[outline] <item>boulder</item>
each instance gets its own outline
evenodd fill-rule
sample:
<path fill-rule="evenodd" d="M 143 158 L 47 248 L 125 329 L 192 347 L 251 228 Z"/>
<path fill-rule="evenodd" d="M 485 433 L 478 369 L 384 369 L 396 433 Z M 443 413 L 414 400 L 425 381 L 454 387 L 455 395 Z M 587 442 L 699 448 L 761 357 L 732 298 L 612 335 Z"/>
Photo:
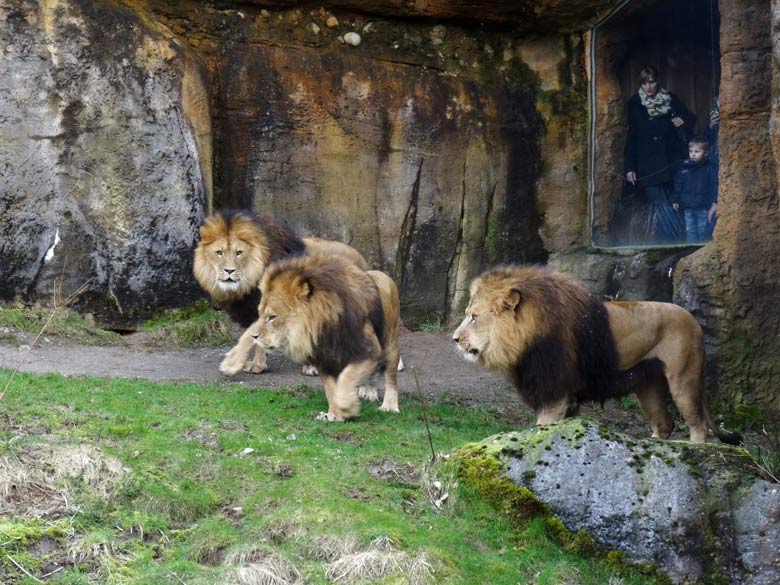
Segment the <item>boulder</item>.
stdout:
<path fill-rule="evenodd" d="M 695 445 L 687 442 L 640 439 L 613 433 L 590 419 L 574 418 L 552 425 L 493 436 L 459 451 L 457 457 L 464 469 L 493 468 L 484 461 L 498 461 L 504 479 L 530 492 L 573 533 L 584 529 L 602 547 L 621 550 L 626 560 L 636 563 L 651 563 L 668 575 L 673 583 L 699 582 L 719 578 L 735 585 L 767 585 L 780 582 L 780 485 L 758 477 L 758 469 L 744 450 L 717 444 Z M 464 477 L 479 477 L 472 471 Z"/>

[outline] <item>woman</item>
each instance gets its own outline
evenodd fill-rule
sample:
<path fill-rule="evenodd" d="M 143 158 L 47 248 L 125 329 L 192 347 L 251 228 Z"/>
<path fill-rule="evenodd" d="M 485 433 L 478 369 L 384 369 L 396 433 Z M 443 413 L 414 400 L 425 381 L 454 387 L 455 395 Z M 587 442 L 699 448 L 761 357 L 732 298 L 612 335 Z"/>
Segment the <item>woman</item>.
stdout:
<path fill-rule="evenodd" d="M 682 241 L 682 226 L 678 213 L 672 209 L 671 188 L 674 164 L 687 158 L 687 142 L 692 138 L 695 117 L 676 96 L 661 87 L 657 68 L 647 65 L 640 71 L 638 92 L 628 100 L 628 133 L 624 154 L 624 169 L 626 180 L 642 192 L 649 209 L 649 219 L 645 238 L 651 238 L 653 243 L 666 244 Z"/>

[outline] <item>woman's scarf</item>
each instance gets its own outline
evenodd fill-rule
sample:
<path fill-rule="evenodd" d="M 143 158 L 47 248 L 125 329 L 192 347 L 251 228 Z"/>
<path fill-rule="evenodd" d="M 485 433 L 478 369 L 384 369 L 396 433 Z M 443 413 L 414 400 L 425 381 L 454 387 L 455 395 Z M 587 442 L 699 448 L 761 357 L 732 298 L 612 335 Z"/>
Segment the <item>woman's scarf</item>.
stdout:
<path fill-rule="evenodd" d="M 654 118 L 669 113 L 671 109 L 671 95 L 667 90 L 662 88 L 658 90 L 654 96 L 649 97 L 641 87 L 638 92 L 642 104 L 647 110 L 650 118 Z"/>

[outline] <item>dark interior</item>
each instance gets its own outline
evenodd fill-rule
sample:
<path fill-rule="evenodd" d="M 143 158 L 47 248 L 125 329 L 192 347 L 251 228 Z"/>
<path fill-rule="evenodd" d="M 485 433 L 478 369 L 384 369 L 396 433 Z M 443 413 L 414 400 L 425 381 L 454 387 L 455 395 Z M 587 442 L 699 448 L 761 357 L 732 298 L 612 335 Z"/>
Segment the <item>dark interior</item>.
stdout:
<path fill-rule="evenodd" d="M 662 85 L 681 99 L 696 116 L 695 134 L 706 136 L 709 114 L 715 105 L 720 77 L 719 18 L 717 0 L 635 0 L 629 2 L 595 30 L 595 70 L 601 74 L 595 81 L 608 87 L 608 100 L 618 100 L 620 105 L 614 110 L 624 117 L 611 127 L 596 128 L 594 147 L 596 158 L 608 156 L 610 169 L 595 169 L 593 242 L 600 246 L 652 246 L 653 242 L 641 238 L 641 226 L 628 226 L 629 216 L 636 220 L 635 210 L 626 210 L 626 188 L 615 183 L 622 183 L 622 149 L 625 142 L 625 103 L 638 89 L 639 72 L 646 65 L 654 65 L 659 71 Z M 597 91 L 596 120 L 601 117 L 597 110 L 606 107 L 603 91 Z"/>

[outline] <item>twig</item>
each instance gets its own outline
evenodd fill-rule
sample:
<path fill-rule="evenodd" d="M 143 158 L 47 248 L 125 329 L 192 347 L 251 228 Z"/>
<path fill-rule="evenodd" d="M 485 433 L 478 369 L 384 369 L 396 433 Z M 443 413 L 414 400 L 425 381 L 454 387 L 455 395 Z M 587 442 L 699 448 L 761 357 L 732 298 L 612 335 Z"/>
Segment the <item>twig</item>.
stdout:
<path fill-rule="evenodd" d="M 29 355 L 31 351 L 55 316 L 61 308 L 66 307 L 85 291 L 92 279 L 91 277 L 74 292 L 66 298 L 63 304 L 59 305 L 57 301 L 57 286 L 55 282 L 55 291 L 53 295 L 54 299 L 54 306 L 46 321 L 41 328 L 12 372 L 3 389 L 0 393 L 0 399 L 2 401 L 12 381 Z M 59 295 L 61 296 L 61 283 Z"/>
<path fill-rule="evenodd" d="M 431 451 L 431 462 L 436 462 L 436 454 L 432 440 L 432 436 L 427 416 L 427 407 L 425 399 L 420 387 L 418 372 L 414 367 L 413 371 L 417 390 L 418 398 L 420 401 L 426 433 Z"/>
<path fill-rule="evenodd" d="M 30 573 L 16 561 L 8 554 L 6 554 L 6 557 L 20 570 L 35 581 L 39 583 L 43 583 L 45 582 L 37 578 Z"/>
<path fill-rule="evenodd" d="M 169 575 L 175 577 L 182 585 L 186 585 L 186 584 L 177 574 L 173 572 L 169 572 Z"/>

